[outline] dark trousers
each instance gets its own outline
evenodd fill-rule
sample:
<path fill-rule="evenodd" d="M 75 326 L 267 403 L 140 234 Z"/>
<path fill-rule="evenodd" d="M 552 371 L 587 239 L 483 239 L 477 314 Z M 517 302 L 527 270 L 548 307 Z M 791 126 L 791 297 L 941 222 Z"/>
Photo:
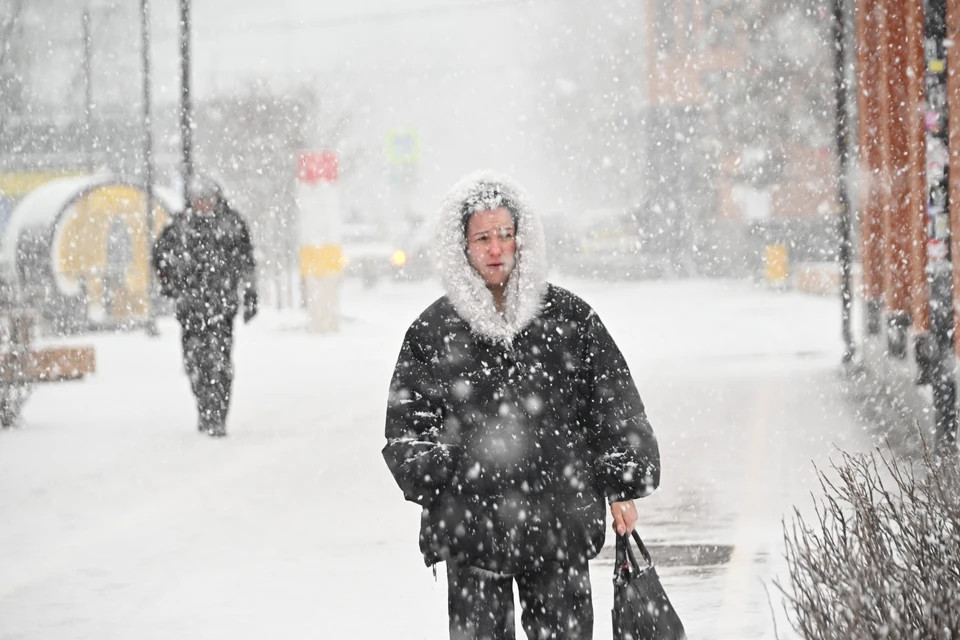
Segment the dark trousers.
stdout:
<path fill-rule="evenodd" d="M 521 621 L 528 640 L 591 640 L 593 633 L 593 608 L 588 564 L 584 561 L 573 563 L 550 563 L 542 565 L 538 570 L 511 576 L 500 576 L 474 568 L 447 563 L 449 628 L 451 640 L 516 640 L 513 584 L 516 580 L 522 609 Z"/>
<path fill-rule="evenodd" d="M 124 286 L 124 275 L 108 268 L 108 272 L 103 281 L 103 293 L 102 302 L 105 313 L 109 316 L 113 317 L 118 315 L 117 303 Z"/>
<path fill-rule="evenodd" d="M 204 428 L 224 428 L 229 405 L 233 373 L 231 357 L 233 338 L 233 316 L 212 319 L 192 315 L 180 318 L 182 346 L 185 367 L 198 408 L 200 426 Z"/>

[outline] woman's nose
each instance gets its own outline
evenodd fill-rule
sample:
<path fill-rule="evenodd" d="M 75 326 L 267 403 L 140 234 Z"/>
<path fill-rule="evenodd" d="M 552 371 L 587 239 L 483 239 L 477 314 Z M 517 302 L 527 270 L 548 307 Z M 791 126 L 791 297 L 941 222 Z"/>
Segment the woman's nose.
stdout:
<path fill-rule="evenodd" d="M 489 248 L 489 254 L 492 256 L 499 256 L 502 252 L 501 242 L 498 238 L 493 238 L 490 243 Z"/>

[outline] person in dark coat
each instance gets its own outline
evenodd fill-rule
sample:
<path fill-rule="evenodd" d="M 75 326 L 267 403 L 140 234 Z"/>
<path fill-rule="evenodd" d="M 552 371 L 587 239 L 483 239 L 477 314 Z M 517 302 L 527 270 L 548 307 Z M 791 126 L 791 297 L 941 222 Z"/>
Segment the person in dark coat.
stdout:
<path fill-rule="evenodd" d="M 133 246 L 126 221 L 121 217 L 115 217 L 111 223 L 108 233 L 106 248 L 106 266 L 103 281 L 104 290 L 103 299 L 103 306 L 107 316 L 115 316 L 122 315 L 117 307 L 117 303 L 120 299 L 126 286 L 126 278 L 129 267 L 134 258 Z"/>
<path fill-rule="evenodd" d="M 153 259 L 161 294 L 176 299 L 176 319 L 180 322 L 184 363 L 198 407 L 198 430 L 212 436 L 225 436 L 233 373 L 231 358 L 234 320 L 242 301 L 244 322 L 249 322 L 257 313 L 257 295 L 253 249 L 247 225 L 239 214 L 230 207 L 219 185 L 210 179 L 200 177 L 188 187 L 188 206 L 180 218 L 166 227 L 154 246 Z"/>
<path fill-rule="evenodd" d="M 450 638 L 514 639 L 513 584 L 517 585 L 522 606 L 522 624 L 528 638 L 592 638 L 593 616 L 588 564 L 604 544 L 606 504 L 610 508 L 616 532 L 630 534 L 638 517 L 633 500 L 650 494 L 660 483 L 659 447 L 625 359 L 597 314 L 579 296 L 545 281 L 546 263 L 542 225 L 521 189 L 510 180 L 489 172 L 469 176 L 453 188 L 442 206 L 435 241 L 435 263 L 447 293 L 425 310 L 407 330 L 393 375 L 388 402 L 383 455 L 405 498 L 422 506 L 420 545 L 426 564 L 447 563 Z"/>

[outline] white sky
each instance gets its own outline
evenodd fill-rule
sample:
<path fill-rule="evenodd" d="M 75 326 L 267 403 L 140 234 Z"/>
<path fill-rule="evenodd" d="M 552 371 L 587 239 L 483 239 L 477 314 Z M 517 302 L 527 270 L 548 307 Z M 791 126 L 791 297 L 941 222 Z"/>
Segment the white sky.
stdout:
<path fill-rule="evenodd" d="M 241 0 L 229 4 L 195 1 L 194 82 L 199 95 L 228 90 L 252 76 L 268 77 L 279 87 L 310 83 L 318 75 L 333 74 L 371 108 L 357 119 L 355 130 L 376 147 L 388 130 L 399 127 L 419 130 L 422 140 L 421 186 L 416 197 L 428 207 L 445 187 L 466 171 L 488 166 L 516 174 L 543 198 L 550 178 L 536 143 L 528 134 L 538 92 L 537 61 L 531 60 L 529 28 L 535 21 L 531 3 L 496 3 L 488 8 L 469 8 L 475 1 L 408 1 L 368 0 L 347 4 L 339 0 L 310 3 L 287 0 L 265 3 L 255 0 Z M 178 79 L 175 27 L 158 20 L 156 81 L 169 83 L 175 92 Z M 163 4 L 176 5 L 170 0 L 155 3 L 155 14 Z"/>
<path fill-rule="evenodd" d="M 310 2 L 299 0 L 193 0 L 193 89 L 198 98 L 231 91 L 257 80 L 267 79 L 276 90 L 334 82 L 350 91 L 339 99 L 358 107 L 351 134 L 369 147 L 381 149 L 386 133 L 395 127 L 419 130 L 423 149 L 419 184 L 412 197 L 415 205 L 429 212 L 449 185 L 467 171 L 487 167 L 510 173 L 524 183 L 542 208 L 552 211 L 576 204 L 591 205 L 581 185 L 563 180 L 538 135 L 539 111 L 567 61 L 580 48 L 603 45 L 580 36 L 553 43 L 550 36 L 562 21 L 576 29 L 585 26 L 571 15 L 594 15 L 578 0 L 323 0 Z M 128 103 L 139 100 L 139 30 L 130 28 L 138 2 L 39 0 L 28 8 L 37 66 L 46 81 L 42 99 L 54 104 L 82 105 L 83 95 L 80 66 L 80 14 L 85 6 L 92 5 L 95 41 L 94 94 L 96 101 Z M 157 104 L 174 102 L 179 87 L 178 0 L 151 0 L 154 93 Z"/>

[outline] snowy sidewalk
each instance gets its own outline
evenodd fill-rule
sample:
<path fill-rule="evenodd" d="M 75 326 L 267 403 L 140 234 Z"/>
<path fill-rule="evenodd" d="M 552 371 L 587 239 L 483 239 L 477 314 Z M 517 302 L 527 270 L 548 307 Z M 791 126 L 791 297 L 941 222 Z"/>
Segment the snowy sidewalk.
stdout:
<path fill-rule="evenodd" d="M 216 441 L 198 436 L 187 382 L 181 370 L 176 325 L 163 321 L 159 340 L 137 335 L 95 336 L 99 373 L 87 382 L 39 388 L 25 409 L 22 427 L 0 435 L 0 638 L 282 638 L 295 636 L 424 639 L 446 637 L 445 585 L 424 568 L 417 548 L 418 507 L 404 502 L 380 457 L 385 394 L 405 326 L 440 293 L 434 284 L 385 285 L 366 291 L 349 282 L 343 292 L 344 329 L 337 337 L 308 335 L 299 316 L 265 313 L 250 327 L 237 326 L 235 397 L 228 440 Z M 659 571 L 693 638 L 772 638 L 772 623 L 762 584 L 782 563 L 780 520 L 793 504 L 807 506 L 816 484 L 811 460 L 824 463 L 835 445 L 861 450 L 871 443 L 840 394 L 836 372 L 841 353 L 837 300 L 762 291 L 745 284 L 707 281 L 610 284 L 560 281 L 594 305 L 626 354 L 664 454 L 661 490 L 640 503 L 642 535 L 656 545 L 716 545 L 733 550 L 728 562 L 709 567 L 665 566 Z M 609 637 L 610 563 L 600 558 L 593 567 L 598 639 Z"/>

